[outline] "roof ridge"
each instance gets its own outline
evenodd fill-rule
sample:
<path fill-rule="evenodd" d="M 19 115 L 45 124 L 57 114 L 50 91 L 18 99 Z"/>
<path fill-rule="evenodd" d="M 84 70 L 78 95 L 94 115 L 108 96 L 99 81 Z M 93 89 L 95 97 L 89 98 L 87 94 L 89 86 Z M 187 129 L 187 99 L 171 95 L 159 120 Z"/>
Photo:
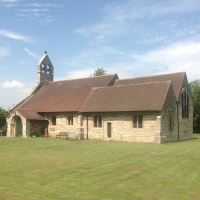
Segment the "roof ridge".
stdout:
<path fill-rule="evenodd" d="M 116 80 L 116 81 L 127 80 L 137 79 L 146 78 L 154 77 L 163 76 L 177 74 L 183 74 L 181 73 L 185 74 L 187 72 L 184 71 L 182 72 L 176 72 L 164 74 L 160 74 L 147 76 L 143 76 L 130 78 L 125 78 Z"/>
<path fill-rule="evenodd" d="M 153 84 L 158 83 L 156 84 L 164 82 L 169 83 L 173 82 L 171 80 L 167 80 L 165 81 L 157 81 L 142 83 L 129 84 L 123 85 L 115 85 L 108 87 L 103 86 L 105 87 L 92 87 L 92 89 L 105 88 L 111 88 L 116 87 L 114 88 L 119 87 L 126 87 L 134 85 L 144 85 Z"/>
<path fill-rule="evenodd" d="M 99 76 L 84 77 L 82 78 L 76 78 L 72 79 L 74 78 L 65 80 L 50 81 L 48 83 L 62 82 L 66 82 L 64 81 L 68 82 L 67 81 L 79 80 L 90 79 L 95 78 L 99 78 L 107 76 L 114 76 L 118 74 L 116 73 L 114 74 L 107 74 Z"/>

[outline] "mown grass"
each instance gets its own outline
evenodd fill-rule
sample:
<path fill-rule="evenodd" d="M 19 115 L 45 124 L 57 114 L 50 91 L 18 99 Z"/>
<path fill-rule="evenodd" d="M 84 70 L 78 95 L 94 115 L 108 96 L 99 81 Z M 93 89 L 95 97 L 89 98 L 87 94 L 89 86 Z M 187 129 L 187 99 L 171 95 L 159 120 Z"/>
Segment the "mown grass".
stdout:
<path fill-rule="evenodd" d="M 136 199 L 171 200 L 175 199 L 190 200 L 200 199 L 200 135 L 194 134 L 194 140 L 164 144 L 147 144 L 116 142 L 92 141 L 67 141 L 63 139 L 55 138 L 29 138 L 25 139 L 19 138 L 10 138 L 0 137 L 0 199 L 3 200 L 28 200 L 64 199 L 97 200 Z"/>

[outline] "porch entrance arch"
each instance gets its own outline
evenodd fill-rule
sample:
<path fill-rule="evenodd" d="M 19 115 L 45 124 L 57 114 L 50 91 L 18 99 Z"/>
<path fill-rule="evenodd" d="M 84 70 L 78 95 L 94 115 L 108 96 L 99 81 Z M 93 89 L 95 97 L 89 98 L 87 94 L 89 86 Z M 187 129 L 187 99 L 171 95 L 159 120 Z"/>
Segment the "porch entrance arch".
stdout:
<path fill-rule="evenodd" d="M 22 137 L 22 121 L 20 117 L 19 116 L 15 116 L 13 119 L 12 128 L 12 135 L 16 137 Z"/>

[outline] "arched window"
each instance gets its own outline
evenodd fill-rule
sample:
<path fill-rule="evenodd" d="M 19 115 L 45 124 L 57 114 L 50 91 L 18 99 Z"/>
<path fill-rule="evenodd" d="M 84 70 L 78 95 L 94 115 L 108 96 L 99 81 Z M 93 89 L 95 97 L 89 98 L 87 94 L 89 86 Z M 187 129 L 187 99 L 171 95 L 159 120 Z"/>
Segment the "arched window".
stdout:
<path fill-rule="evenodd" d="M 182 91 L 181 95 L 182 101 L 182 118 L 188 118 L 189 116 L 189 102 L 188 93 L 186 89 L 184 88 Z"/>
<path fill-rule="evenodd" d="M 43 63 L 42 62 L 41 69 L 42 73 L 46 73 L 47 69 L 46 70 L 46 65 Z"/>

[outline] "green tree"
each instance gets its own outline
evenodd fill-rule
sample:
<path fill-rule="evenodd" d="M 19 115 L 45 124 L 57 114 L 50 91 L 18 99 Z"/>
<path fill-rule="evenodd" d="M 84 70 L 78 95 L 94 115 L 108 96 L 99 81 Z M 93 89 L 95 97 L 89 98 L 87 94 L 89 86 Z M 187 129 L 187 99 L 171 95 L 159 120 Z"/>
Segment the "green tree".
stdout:
<path fill-rule="evenodd" d="M 194 132 L 199 133 L 200 133 L 200 80 L 195 80 L 191 82 L 190 83 L 190 87 L 193 100 L 194 105 L 194 109 L 193 124 Z"/>
<path fill-rule="evenodd" d="M 5 110 L 0 107 L 0 128 L 5 128 L 6 122 L 6 118 L 9 114 L 9 112 Z"/>
<path fill-rule="evenodd" d="M 99 69 L 95 70 L 96 71 L 92 74 L 90 75 L 93 76 L 99 76 L 107 74 L 106 72 L 108 72 L 102 68 L 97 68 Z"/>

